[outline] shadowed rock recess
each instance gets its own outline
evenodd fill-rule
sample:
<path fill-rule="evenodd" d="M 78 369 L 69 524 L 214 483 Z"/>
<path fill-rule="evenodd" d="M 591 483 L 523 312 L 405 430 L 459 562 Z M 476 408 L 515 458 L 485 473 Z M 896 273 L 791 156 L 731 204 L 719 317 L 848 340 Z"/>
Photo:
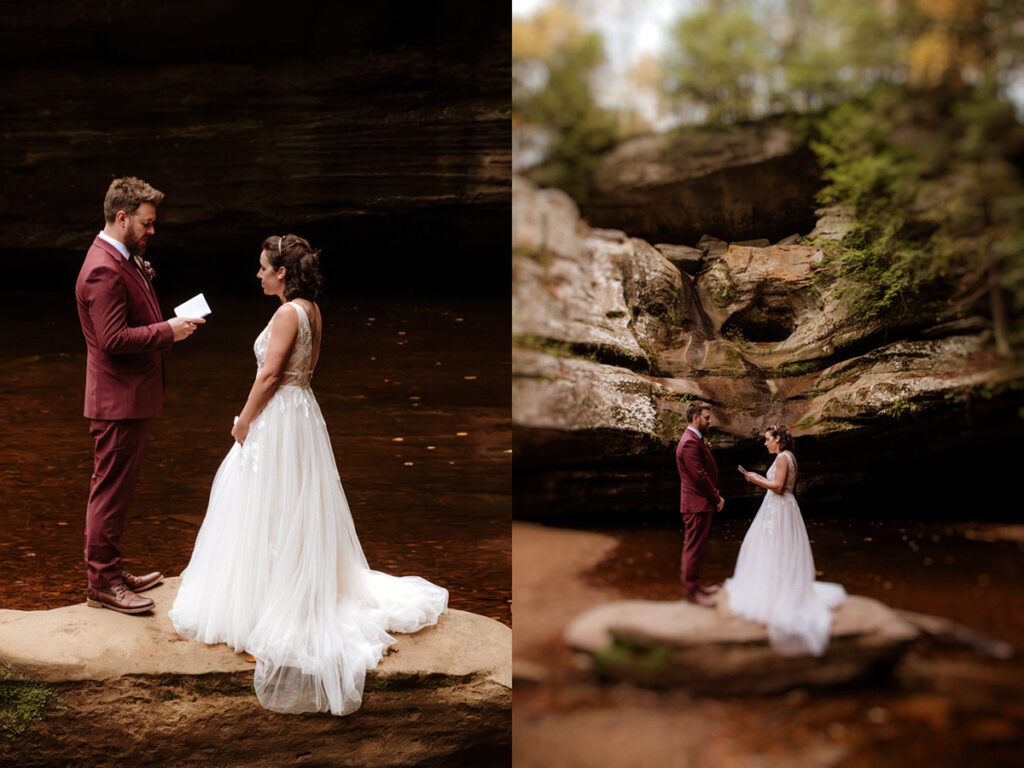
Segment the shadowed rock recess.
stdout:
<path fill-rule="evenodd" d="M 678 485 L 672 450 L 685 426 L 685 403 L 697 398 L 713 405 L 713 441 L 726 499 L 754 498 L 764 494 L 732 470 L 737 463 L 762 469 L 769 463 L 758 436 L 769 423 L 788 424 L 797 436 L 802 472 L 797 493 L 814 515 L 834 503 L 850 511 L 858 501 L 883 496 L 892 509 L 927 509 L 927 515 L 956 514 L 958 503 L 976 504 L 968 484 L 936 483 L 936 473 L 955 462 L 968 476 L 987 477 L 997 485 L 1013 476 L 1009 463 L 1024 432 L 1024 367 L 1019 360 L 996 358 L 985 303 L 950 284 L 947 295 L 921 302 L 900 316 L 865 317 L 858 305 L 842 301 L 843 287 L 824 267 L 823 242 L 841 238 L 850 218 L 843 210 L 821 209 L 806 228 L 778 241 L 697 236 L 709 203 L 691 206 L 668 200 L 681 232 L 693 236 L 687 243 L 650 243 L 628 230 L 653 231 L 641 216 L 633 220 L 625 203 L 616 217 L 593 208 L 587 222 L 567 194 L 518 177 L 513 180 L 513 417 L 515 425 L 516 516 L 526 519 L 667 512 L 678 507 Z M 593 226 L 623 221 L 626 231 Z M 751 228 L 737 223 L 732 231 L 750 236 Z M 666 230 L 654 226 L 654 237 L 665 237 Z"/>
<path fill-rule="evenodd" d="M 511 708 L 511 629 L 497 621 L 452 609 L 436 625 L 411 635 L 396 635 L 396 650 L 367 675 L 363 704 L 358 712 L 341 718 L 327 714 L 283 715 L 261 709 L 252 687 L 253 664 L 224 645 L 210 646 L 177 638 L 167 614 L 181 581 L 176 576 L 150 592 L 158 606 L 152 614 L 128 616 L 78 605 L 44 611 L 0 611 L 0 657 L 4 674 L 0 726 L 9 738 L 0 739 L 0 760 L 4 765 L 183 766 L 237 765 L 258 768 L 292 765 L 429 766 L 507 764 Z"/>
<path fill-rule="evenodd" d="M 773 242 L 796 232 L 808 232 L 815 220 L 813 197 L 820 185 L 820 170 L 803 132 L 777 121 L 767 120 L 745 124 L 638 136 L 624 141 L 599 159 L 582 178 L 584 216 L 597 226 L 618 228 L 654 243 L 694 244 L 705 234 L 741 241 L 753 238 L 770 238 Z M 530 172 L 531 177 L 545 175 L 542 167 Z"/>
<path fill-rule="evenodd" d="M 248 289 L 262 237 L 287 230 L 301 233 L 325 251 L 329 290 L 351 294 L 436 291 L 505 296 L 508 266 L 478 259 L 507 242 L 511 132 L 508 100 L 510 31 L 508 7 L 450 2 L 407 4 L 387 0 L 371 4 L 216 0 L 199 4 L 130 2 L 119 3 L 45 2 L 7 7 L 0 35 L 0 81 L 4 94 L 4 128 L 0 142 L 0 216 L 5 234 L 0 263 L 17 263 L 27 283 L 36 279 L 72 285 L 84 251 L 102 225 L 102 197 L 113 175 L 137 174 L 166 193 L 149 253 L 165 286 L 202 275 L 206 292 Z"/>

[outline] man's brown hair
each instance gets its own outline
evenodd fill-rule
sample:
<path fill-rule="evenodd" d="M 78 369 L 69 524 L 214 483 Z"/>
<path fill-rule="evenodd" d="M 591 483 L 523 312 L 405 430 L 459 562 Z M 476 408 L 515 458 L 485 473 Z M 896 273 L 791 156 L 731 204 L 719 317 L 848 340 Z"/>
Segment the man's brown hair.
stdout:
<path fill-rule="evenodd" d="M 710 410 L 710 405 L 702 401 L 692 401 L 687 404 L 685 413 L 686 419 L 688 423 L 693 421 L 694 417 L 706 410 Z"/>
<path fill-rule="evenodd" d="M 113 180 L 108 188 L 104 201 L 104 214 L 106 222 L 113 222 L 118 211 L 123 211 L 129 215 L 134 214 L 142 203 L 150 203 L 157 207 L 164 198 L 164 194 L 144 181 L 136 177 L 120 177 Z"/>

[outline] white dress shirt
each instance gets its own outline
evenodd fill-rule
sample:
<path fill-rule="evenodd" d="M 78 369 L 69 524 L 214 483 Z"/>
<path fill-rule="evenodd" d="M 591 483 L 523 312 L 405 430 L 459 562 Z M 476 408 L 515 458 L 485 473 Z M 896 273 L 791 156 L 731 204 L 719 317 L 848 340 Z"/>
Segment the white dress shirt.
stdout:
<path fill-rule="evenodd" d="M 100 231 L 98 236 L 115 247 L 118 251 L 126 260 L 131 261 L 131 255 L 124 244 L 112 238 L 102 231 Z"/>

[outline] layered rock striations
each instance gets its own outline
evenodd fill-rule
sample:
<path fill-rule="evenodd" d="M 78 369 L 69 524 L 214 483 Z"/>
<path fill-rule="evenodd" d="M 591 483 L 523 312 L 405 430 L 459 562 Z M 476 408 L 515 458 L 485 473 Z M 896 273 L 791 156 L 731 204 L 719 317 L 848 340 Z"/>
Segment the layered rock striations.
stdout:
<path fill-rule="evenodd" d="M 821 210 L 813 238 L 728 242 L 706 234 L 688 244 L 649 243 L 626 232 L 590 227 L 565 193 L 515 178 L 513 188 L 513 417 L 516 425 L 517 495 L 520 515 L 671 507 L 676 502 L 672 449 L 683 429 L 686 402 L 698 398 L 713 404 L 714 440 L 721 467 L 740 461 L 768 463 L 757 438 L 767 424 L 784 423 L 816 446 L 803 463 L 802 491 L 817 499 L 838 498 L 872 473 L 888 483 L 907 450 L 924 442 L 931 449 L 985 444 L 992 436 L 983 427 L 989 422 L 1010 427 L 996 437 L 1007 443 L 1021 425 L 1004 419 L 1019 410 L 1024 371 L 1021 362 L 994 356 L 989 320 L 953 288 L 941 300 L 925 301 L 899 317 L 867 317 L 856 303 L 844 301 L 844 285 L 829 272 L 823 244 L 845 231 L 842 211 Z M 727 495 L 760 495 L 726 475 Z M 990 449 L 997 457 L 1007 452 L 1001 442 Z M 948 424 L 925 417 L 951 415 Z"/>
<path fill-rule="evenodd" d="M 217 0 L 192 6 L 76 3 L 55 11 L 51 3 L 11 6 L 0 34 L 0 76 L 5 98 L 0 164 L 6 182 L 0 193 L 0 216 L 6 237 L 0 253 L 32 279 L 35 270 L 52 279 L 55 268 L 73 280 L 84 250 L 102 224 L 102 198 L 112 176 L 138 175 L 166 193 L 150 253 L 164 284 L 191 269 L 206 274 L 205 291 L 218 269 L 248 278 L 254 250 L 265 235 L 287 231 L 302 233 L 340 263 L 334 284 L 359 277 L 395 282 L 404 275 L 421 288 L 430 281 L 446 289 L 465 280 L 477 294 L 483 281 L 478 268 L 471 281 L 458 269 L 503 238 L 508 228 L 511 126 L 508 99 L 510 33 L 507 8 L 377 3 L 359 8 L 326 3 Z M 505 295 L 508 272 L 496 269 L 489 292 Z M 446 259 L 428 267 L 427 243 Z"/>

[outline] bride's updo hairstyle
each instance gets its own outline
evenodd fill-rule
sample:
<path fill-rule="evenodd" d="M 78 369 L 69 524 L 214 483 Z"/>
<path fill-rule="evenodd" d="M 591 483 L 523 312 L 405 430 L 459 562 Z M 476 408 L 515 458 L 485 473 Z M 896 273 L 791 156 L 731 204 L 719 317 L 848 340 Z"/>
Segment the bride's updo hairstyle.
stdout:
<path fill-rule="evenodd" d="M 780 451 L 787 450 L 794 451 L 794 439 L 788 428 L 784 426 L 779 426 L 772 425 L 766 429 L 773 437 L 778 437 Z"/>
<path fill-rule="evenodd" d="M 319 256 L 321 251 L 313 248 L 307 240 L 295 234 L 287 234 L 283 236 L 269 236 L 264 241 L 262 247 L 267 254 L 271 267 L 276 270 L 282 267 L 286 268 L 284 291 L 284 297 L 288 300 L 299 298 L 314 301 L 319 294 L 323 281 L 319 268 Z"/>

